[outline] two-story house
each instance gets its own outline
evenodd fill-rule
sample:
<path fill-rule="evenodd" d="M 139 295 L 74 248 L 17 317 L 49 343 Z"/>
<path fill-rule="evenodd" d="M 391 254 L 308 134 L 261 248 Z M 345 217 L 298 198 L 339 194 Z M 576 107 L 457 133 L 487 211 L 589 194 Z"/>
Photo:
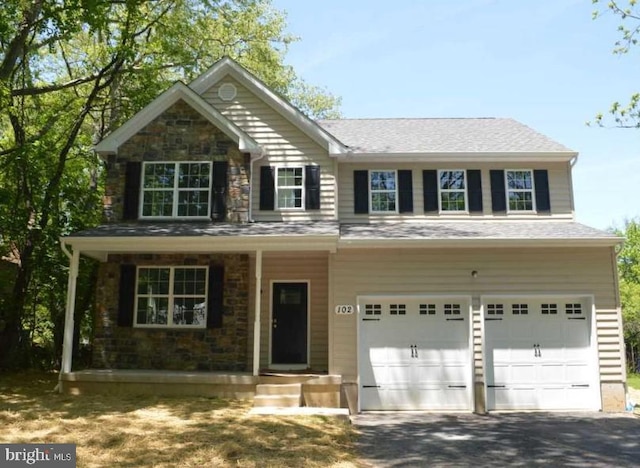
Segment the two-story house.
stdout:
<path fill-rule="evenodd" d="M 427 119 L 351 119 L 313 122 L 237 63 L 225 57 L 189 85 L 177 83 L 95 147 L 108 168 L 104 225 L 61 239 L 71 263 L 61 385 L 68 391 L 107 388 L 109 382 L 158 388 L 172 378 L 199 391 L 218 385 L 219 393 L 252 395 L 261 376 L 279 373 L 326 377 L 316 389 L 334 386 L 333 404 L 349 405 L 351 410 L 408 409 L 487 411 L 507 409 L 620 410 L 624 406 L 625 375 L 616 269 L 617 237 L 575 222 L 571 172 L 578 154 L 514 120 L 499 118 Z M 73 372 L 71 366 L 75 282 L 80 254 L 100 260 L 92 371 Z"/>

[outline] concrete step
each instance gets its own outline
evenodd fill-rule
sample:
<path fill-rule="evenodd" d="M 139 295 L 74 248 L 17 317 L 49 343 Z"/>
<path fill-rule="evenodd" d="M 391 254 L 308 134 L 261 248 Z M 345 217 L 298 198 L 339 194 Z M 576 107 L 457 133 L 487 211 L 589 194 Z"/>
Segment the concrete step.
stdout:
<path fill-rule="evenodd" d="M 276 407 L 281 408 L 285 407 L 289 408 L 296 407 L 300 407 L 302 403 L 302 397 L 300 392 L 296 394 L 257 395 L 254 398 L 254 407 Z"/>
<path fill-rule="evenodd" d="M 260 384 L 256 386 L 256 396 L 261 395 L 292 395 L 296 394 L 299 395 L 301 394 L 302 386 L 300 383 L 291 383 L 289 384 Z"/>

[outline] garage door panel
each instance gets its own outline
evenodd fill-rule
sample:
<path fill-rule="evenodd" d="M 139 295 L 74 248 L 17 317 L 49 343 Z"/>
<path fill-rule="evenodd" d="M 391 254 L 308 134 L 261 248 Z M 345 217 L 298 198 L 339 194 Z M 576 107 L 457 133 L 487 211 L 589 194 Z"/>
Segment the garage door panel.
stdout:
<path fill-rule="evenodd" d="M 595 369 L 591 362 L 590 324 L 584 313 L 586 307 L 581 302 L 574 299 L 561 300 L 556 298 L 549 300 L 526 298 L 514 300 L 497 298 L 485 304 L 485 330 L 487 377 L 487 409 L 591 409 L 597 407 L 597 394 L 589 384 L 594 378 Z M 487 315 L 498 310 L 504 312 L 499 320 Z"/>
<path fill-rule="evenodd" d="M 589 382 L 590 373 L 590 369 L 587 365 L 579 363 L 580 364 L 568 364 L 565 369 L 566 375 L 566 381 L 580 384 Z"/>
<path fill-rule="evenodd" d="M 362 394 L 361 399 L 361 410 L 381 409 L 396 410 L 400 409 L 443 410 L 453 409 L 468 410 L 471 404 L 470 381 L 472 375 L 470 345 L 469 303 L 464 301 L 409 298 L 400 298 L 391 300 L 375 300 L 359 303 L 359 311 L 380 310 L 375 321 L 361 322 L 359 351 L 360 355 L 359 363 Z"/>

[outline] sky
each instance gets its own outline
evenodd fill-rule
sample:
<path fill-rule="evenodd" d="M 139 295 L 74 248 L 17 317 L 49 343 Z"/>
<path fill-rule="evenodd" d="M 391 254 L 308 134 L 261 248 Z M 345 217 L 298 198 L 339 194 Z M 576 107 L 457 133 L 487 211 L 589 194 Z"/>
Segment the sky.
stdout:
<path fill-rule="evenodd" d="M 508 117 L 513 118 L 580 153 L 573 177 L 577 221 L 601 229 L 622 228 L 625 220 L 640 216 L 640 129 L 601 128 L 585 124 L 601 112 L 606 113 L 614 100 L 625 104 L 632 93 L 640 91 L 640 46 L 624 55 L 612 54 L 621 19 L 608 13 L 593 21 L 592 14 L 596 7 L 588 0 L 273 0 L 272 6 L 287 13 L 288 31 L 301 39 L 290 46 L 285 61 L 308 83 L 319 86 L 342 99 L 341 112 L 345 118 L 450 117 Z"/>

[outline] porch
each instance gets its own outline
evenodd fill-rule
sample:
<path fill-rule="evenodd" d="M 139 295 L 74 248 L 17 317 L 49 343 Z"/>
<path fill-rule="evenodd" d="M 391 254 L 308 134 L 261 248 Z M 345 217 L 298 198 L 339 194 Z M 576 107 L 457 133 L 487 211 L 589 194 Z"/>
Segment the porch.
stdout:
<path fill-rule="evenodd" d="M 120 394 L 150 394 L 168 396 L 190 396 L 253 399 L 256 406 L 279 407 L 326 408 L 342 408 L 341 392 L 342 382 L 341 376 L 316 373 L 282 373 L 262 372 L 257 375 L 247 372 L 197 372 L 181 371 L 89 369 L 60 373 L 60 391 L 67 394 L 80 395 L 87 393 Z M 292 397 L 292 389 L 299 392 L 296 406 L 290 397 L 288 401 L 283 396 Z"/>

